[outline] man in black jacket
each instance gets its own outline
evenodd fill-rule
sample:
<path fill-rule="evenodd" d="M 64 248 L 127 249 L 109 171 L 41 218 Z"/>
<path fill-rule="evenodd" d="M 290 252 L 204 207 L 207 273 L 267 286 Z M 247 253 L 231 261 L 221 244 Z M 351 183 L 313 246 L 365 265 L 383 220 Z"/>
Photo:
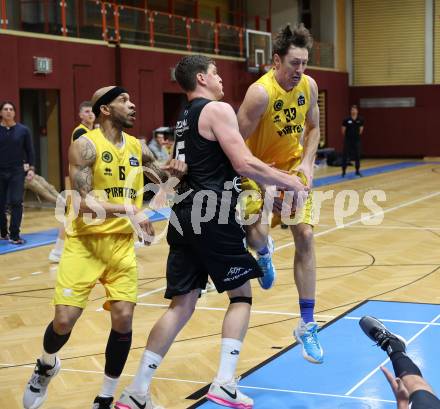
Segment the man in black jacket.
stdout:
<path fill-rule="evenodd" d="M 0 104 L 0 114 L 1 118 L 0 127 L 0 233 L 1 239 L 5 240 L 9 239 L 11 243 L 20 245 L 25 242 L 20 236 L 20 228 L 23 211 L 23 199 L 25 174 L 23 166 L 24 157 L 29 165 L 26 177 L 31 181 L 34 175 L 34 154 L 31 136 L 28 128 L 21 124 L 15 122 L 15 107 L 13 103 L 8 100 Z M 6 204 L 9 204 L 11 211 L 9 230 L 8 229 L 6 214 Z"/>

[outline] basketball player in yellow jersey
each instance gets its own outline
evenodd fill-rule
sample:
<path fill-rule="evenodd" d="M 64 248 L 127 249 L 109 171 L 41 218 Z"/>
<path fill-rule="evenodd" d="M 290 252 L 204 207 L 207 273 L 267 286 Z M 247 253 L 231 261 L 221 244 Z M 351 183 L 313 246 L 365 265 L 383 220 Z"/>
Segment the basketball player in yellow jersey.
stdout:
<path fill-rule="evenodd" d="M 78 115 L 81 121 L 79 125 L 75 127 L 73 131 L 72 130 L 71 143 L 77 139 L 82 135 L 94 129 L 95 114 L 93 113 L 91 101 L 83 101 L 80 105 Z"/>
<path fill-rule="evenodd" d="M 273 50 L 273 68 L 249 87 L 238 114 L 238 119 L 240 130 L 252 153 L 261 160 L 283 170 L 297 174 L 308 187 L 312 186 L 314 160 L 319 140 L 319 112 L 317 103 L 318 89 L 315 80 L 304 74 L 313 40 L 309 32 L 302 24 L 291 31 L 289 24 L 279 32 L 274 41 Z M 323 363 L 323 351 L 318 340 L 317 331 L 318 327 L 313 316 L 315 302 L 316 272 L 313 231 L 313 194 L 309 193 L 305 204 L 289 222 L 295 243 L 294 276 L 299 295 L 301 318 L 298 326 L 294 332 L 297 339 L 303 346 L 303 356 L 309 361 L 315 363 Z M 265 290 L 271 287 L 275 278 L 275 271 L 271 258 L 273 243 L 268 234 L 269 227 L 261 222 L 261 216 L 258 222 L 247 227 L 247 238 L 249 245 L 258 252 L 258 262 L 265 275 L 258 281 Z M 262 202 L 247 202 L 245 211 L 248 215 L 262 212 Z M 244 180 L 242 186 L 242 190 L 261 189 L 256 183 L 250 180 Z M 279 222 L 280 218 L 275 215 L 274 220 Z"/>
<path fill-rule="evenodd" d="M 110 409 L 119 378 L 124 366 L 131 346 L 133 310 L 137 299 L 137 267 L 133 239 L 133 230 L 129 218 L 136 220 L 138 233 L 147 235 L 150 239 L 154 234 L 153 227 L 141 210 L 143 194 L 143 166 L 148 168 L 147 177 L 154 173 L 156 178 L 153 182 L 166 181 L 170 175 L 159 167 L 149 149 L 134 137 L 123 132 L 123 128 L 131 128 L 135 120 L 135 107 L 125 89 L 113 86 L 97 90 L 92 99 L 93 106 L 100 128 L 89 132 L 73 142 L 69 150 L 70 177 L 73 191 L 78 193 L 78 200 L 73 199 L 69 210 L 78 210 L 80 215 L 73 220 L 71 228 L 67 227 L 66 245 L 59 265 L 54 296 L 55 315 L 44 334 L 42 356 L 38 360 L 33 374 L 26 387 L 23 399 L 24 409 L 34 409 L 40 407 L 46 399 L 48 383 L 60 371 L 60 361 L 56 354 L 68 340 L 72 329 L 86 305 L 90 292 L 98 280 L 105 286 L 107 301 L 104 306 L 111 314 L 111 329 L 105 352 L 106 360 L 103 387 L 93 403 L 92 409 Z M 187 166 L 177 160 L 167 166 L 175 176 L 181 176 Z"/>
<path fill-rule="evenodd" d="M 91 101 L 83 101 L 79 106 L 79 110 L 78 115 L 81 121 L 79 125 L 75 127 L 72 132 L 71 139 L 71 143 L 78 139 L 82 135 L 94 129 L 95 116 L 92 110 L 92 105 Z M 54 248 L 50 252 L 48 258 L 52 263 L 59 263 L 64 246 L 65 236 L 65 231 L 63 225 L 59 230 L 58 236 Z"/>

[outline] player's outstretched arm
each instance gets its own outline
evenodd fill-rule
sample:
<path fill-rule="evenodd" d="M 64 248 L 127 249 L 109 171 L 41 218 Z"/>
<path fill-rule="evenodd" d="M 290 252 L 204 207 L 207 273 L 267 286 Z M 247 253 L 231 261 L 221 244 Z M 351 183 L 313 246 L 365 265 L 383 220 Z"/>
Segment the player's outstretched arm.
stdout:
<path fill-rule="evenodd" d="M 252 84 L 248 89 L 242 104 L 237 115 L 240 133 L 245 140 L 254 132 L 263 115 L 266 111 L 269 101 L 269 97 L 264 87 L 257 84 Z"/>
<path fill-rule="evenodd" d="M 205 137 L 212 140 L 217 140 L 237 173 L 243 176 L 251 178 L 261 184 L 275 185 L 282 189 L 287 190 L 300 191 L 304 190 L 304 186 L 296 176 L 287 174 L 269 166 L 252 155 L 245 143 L 239 131 L 237 119 L 235 114 L 232 108 L 229 104 L 221 102 L 211 102 L 205 106 L 200 116 L 199 123 L 199 132 Z"/>

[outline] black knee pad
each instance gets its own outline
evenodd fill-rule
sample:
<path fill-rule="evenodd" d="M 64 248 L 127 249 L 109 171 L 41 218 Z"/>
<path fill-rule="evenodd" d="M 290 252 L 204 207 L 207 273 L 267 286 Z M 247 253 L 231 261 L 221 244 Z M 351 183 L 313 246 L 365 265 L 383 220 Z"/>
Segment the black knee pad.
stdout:
<path fill-rule="evenodd" d="M 234 297 L 230 298 L 230 303 L 247 303 L 251 305 L 252 305 L 252 297 L 248 297 L 238 296 L 236 297 Z"/>
<path fill-rule="evenodd" d="M 112 329 L 109 336 L 107 345 L 105 353 L 106 357 L 105 370 L 105 374 L 114 377 L 118 377 L 121 375 L 129 353 L 132 341 L 132 331 L 124 334 L 117 332 Z"/>

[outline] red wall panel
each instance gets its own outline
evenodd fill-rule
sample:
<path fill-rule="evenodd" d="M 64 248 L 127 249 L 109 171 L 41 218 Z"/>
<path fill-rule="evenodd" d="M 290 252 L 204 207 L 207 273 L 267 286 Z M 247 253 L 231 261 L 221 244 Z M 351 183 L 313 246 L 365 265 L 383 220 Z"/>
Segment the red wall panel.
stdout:
<path fill-rule="evenodd" d="M 358 87 L 350 87 L 350 102 L 358 104 L 361 98 L 415 97 L 417 105 L 413 108 L 369 108 L 361 109 L 360 113 L 365 119 L 365 127 L 362 144 L 364 156 L 387 157 L 411 157 L 440 156 L 440 141 L 437 133 L 440 126 L 440 85 L 419 85 L 417 86 Z"/>
<path fill-rule="evenodd" d="M 9 58 L 0 58 L 0 79 L 1 99 L 11 99 L 19 105 L 19 88 L 59 89 L 60 93 L 60 113 L 63 172 L 67 175 L 67 151 L 70 141 L 71 132 L 77 121 L 78 104 L 85 99 L 91 98 L 93 92 L 100 87 L 115 84 L 116 66 L 116 48 L 103 45 L 77 43 L 54 40 L 0 34 L 0 54 Z M 130 133 L 137 136 L 150 137 L 152 129 L 164 125 L 164 93 L 181 93 L 178 84 L 171 80 L 171 70 L 182 56 L 177 54 L 141 50 L 121 47 L 120 51 L 121 71 L 121 85 L 127 88 L 133 101 L 137 106 L 137 121 Z M 341 146 L 340 125 L 348 110 L 348 83 L 347 74 L 328 71 L 309 70 L 308 73 L 317 81 L 319 88 L 327 91 L 327 132 L 328 146 Z M 218 59 L 217 64 L 219 72 L 223 80 L 225 100 L 238 110 L 248 86 L 257 79 L 259 75 L 248 73 L 244 62 Z M 33 56 L 49 57 L 53 59 L 53 73 L 45 76 L 33 74 Z"/>
<path fill-rule="evenodd" d="M 341 125 L 344 118 L 348 115 L 349 103 L 348 80 L 348 73 L 319 70 L 314 70 L 310 69 L 306 73 L 313 77 L 317 83 L 319 90 L 323 90 L 326 91 L 326 101 L 327 121 L 326 125 L 327 135 L 327 147 L 333 147 L 338 151 L 342 151 L 342 146 Z"/>

